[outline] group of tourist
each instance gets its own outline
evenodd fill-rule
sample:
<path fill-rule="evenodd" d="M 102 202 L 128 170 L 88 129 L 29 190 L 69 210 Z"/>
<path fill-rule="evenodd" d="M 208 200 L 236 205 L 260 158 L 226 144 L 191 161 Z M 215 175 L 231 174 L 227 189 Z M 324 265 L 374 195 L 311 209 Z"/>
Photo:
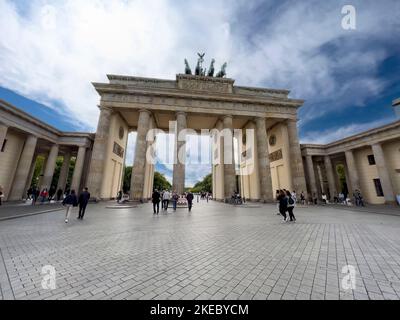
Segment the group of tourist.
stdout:
<path fill-rule="evenodd" d="M 181 196 L 180 197 L 176 191 L 175 191 L 171 193 L 169 190 L 164 190 L 160 193 L 157 189 L 152 193 L 153 212 L 158 215 L 160 210 L 160 201 L 162 204 L 162 210 L 166 212 L 168 211 L 169 205 L 172 201 L 173 211 L 176 211 L 178 202 L 180 198 L 182 198 L 186 199 L 189 211 L 190 212 L 191 212 L 193 204 L 194 195 L 190 191 Z"/>
<path fill-rule="evenodd" d="M 40 192 L 40 189 L 35 186 L 31 186 L 27 191 L 27 200 L 32 201 L 32 205 L 35 205 L 38 201 L 42 204 L 46 202 L 57 201 L 61 201 L 71 192 L 68 190 L 64 193 L 62 189 L 58 189 L 56 193 L 54 188 L 50 188 L 50 190 L 47 188 L 43 188 Z"/>
<path fill-rule="evenodd" d="M 294 210 L 297 200 L 297 195 L 295 191 L 292 192 L 292 193 L 288 190 L 285 189 L 281 190 L 277 190 L 276 193 L 276 199 L 278 203 L 277 204 L 279 211 L 278 215 L 282 215 L 283 217 L 283 221 L 281 222 L 285 223 L 289 221 L 289 220 L 292 222 L 296 222 L 296 219 L 294 215 Z M 288 213 L 288 217 L 286 213 Z"/>

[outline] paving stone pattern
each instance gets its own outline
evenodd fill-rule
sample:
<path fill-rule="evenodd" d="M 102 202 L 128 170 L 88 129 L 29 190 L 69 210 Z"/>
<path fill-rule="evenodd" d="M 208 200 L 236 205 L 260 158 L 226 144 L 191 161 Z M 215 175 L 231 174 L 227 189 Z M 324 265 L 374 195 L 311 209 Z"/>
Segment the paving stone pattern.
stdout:
<path fill-rule="evenodd" d="M 245 208 L 213 202 L 196 204 L 191 215 L 184 209 L 153 217 L 151 204 L 142 205 L 137 208 L 113 210 L 104 208 L 106 204 L 90 204 L 84 221 L 73 219 L 65 225 L 63 213 L 58 211 L 0 222 L 0 299 L 6 299 L 188 299 L 262 299 L 326 299 L 330 300 L 343 299 L 400 299 L 400 217 L 359 212 L 326 207 L 296 208 L 297 223 L 282 223 L 274 205 L 263 205 Z M 46 290 L 42 288 L 42 266 L 51 265 L 56 268 L 56 290 Z M 356 289 L 344 290 L 342 286 L 342 268 L 347 265 L 355 266 Z"/>

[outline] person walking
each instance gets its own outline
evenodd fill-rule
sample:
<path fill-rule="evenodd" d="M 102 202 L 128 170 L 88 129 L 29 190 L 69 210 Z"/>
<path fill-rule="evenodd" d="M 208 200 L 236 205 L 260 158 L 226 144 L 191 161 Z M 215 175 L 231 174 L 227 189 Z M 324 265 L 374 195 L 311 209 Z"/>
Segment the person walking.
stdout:
<path fill-rule="evenodd" d="M 287 210 L 289 214 L 289 217 L 291 222 L 295 222 L 296 220 L 296 219 L 293 212 L 296 202 L 292 195 L 288 190 L 286 194 L 287 198 Z"/>
<path fill-rule="evenodd" d="M 161 196 L 157 189 L 155 189 L 152 195 L 152 199 L 153 207 L 154 214 L 159 214 L 160 204 L 160 200 Z"/>
<path fill-rule="evenodd" d="M 87 187 L 86 186 L 81 194 L 80 194 L 78 202 L 79 206 L 79 214 L 78 219 L 83 220 L 85 214 L 86 208 L 90 199 L 90 194 Z"/>
<path fill-rule="evenodd" d="M 77 207 L 78 205 L 78 200 L 77 198 L 74 190 L 72 190 L 70 194 L 63 200 L 62 205 L 67 208 L 66 209 L 65 223 L 68 223 L 70 215 L 71 212 L 73 207 Z"/>
<path fill-rule="evenodd" d="M 167 211 L 169 206 L 169 202 L 171 197 L 170 192 L 167 190 L 165 190 L 163 194 L 162 201 L 163 199 L 163 207 L 164 211 Z"/>
<path fill-rule="evenodd" d="M 179 199 L 179 196 L 176 191 L 174 191 L 172 196 L 173 210 L 176 211 L 177 207 L 177 203 Z"/>
<path fill-rule="evenodd" d="M 278 197 L 279 205 L 279 211 L 280 213 L 283 217 L 284 218 L 282 222 L 287 222 L 287 217 L 286 213 L 288 206 L 288 200 L 286 195 L 284 191 L 282 190 L 280 190 L 280 193 Z"/>
<path fill-rule="evenodd" d="M 193 206 L 193 202 L 194 196 L 192 192 L 190 191 L 189 191 L 186 196 L 186 200 L 187 198 L 189 212 L 191 212 Z"/>

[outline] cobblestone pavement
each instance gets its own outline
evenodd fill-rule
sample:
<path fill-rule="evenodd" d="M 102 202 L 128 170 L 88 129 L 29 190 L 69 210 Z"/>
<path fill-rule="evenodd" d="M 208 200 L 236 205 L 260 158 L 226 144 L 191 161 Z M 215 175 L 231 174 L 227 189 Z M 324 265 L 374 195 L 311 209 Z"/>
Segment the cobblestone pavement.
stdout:
<path fill-rule="evenodd" d="M 0 298 L 5 299 L 400 299 L 400 218 L 395 216 L 363 213 L 324 207 L 296 208 L 297 223 L 282 223 L 274 205 L 263 205 L 245 208 L 212 202 L 197 204 L 190 215 L 182 208 L 175 213 L 152 215 L 150 203 L 134 209 L 105 210 L 105 204 L 90 204 L 85 221 L 72 219 L 68 225 L 64 223 L 63 212 L 55 212 L 0 222 Z M 56 290 L 43 290 L 41 270 L 44 265 L 54 265 L 56 272 Z M 346 265 L 354 265 L 356 290 L 344 290 L 342 286 L 342 268 Z"/>

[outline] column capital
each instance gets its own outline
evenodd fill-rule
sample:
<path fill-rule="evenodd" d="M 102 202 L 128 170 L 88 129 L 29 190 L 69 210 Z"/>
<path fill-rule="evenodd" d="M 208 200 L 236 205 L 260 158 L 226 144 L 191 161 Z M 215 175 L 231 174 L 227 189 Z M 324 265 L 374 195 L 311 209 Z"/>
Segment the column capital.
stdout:
<path fill-rule="evenodd" d="M 188 114 L 186 112 L 182 111 L 177 111 L 176 114 L 176 116 L 181 115 L 185 116 Z"/>
<path fill-rule="evenodd" d="M 102 111 L 111 111 L 112 113 L 113 109 L 113 108 L 108 106 L 100 105 L 98 105 L 98 108 Z"/>
<path fill-rule="evenodd" d="M 220 118 L 223 120 L 225 120 L 227 118 L 233 119 L 233 116 L 228 114 L 229 115 L 224 115 Z"/>
<path fill-rule="evenodd" d="M 139 109 L 139 113 L 147 113 L 148 115 L 152 115 L 151 111 L 147 109 L 142 108 L 144 109 Z"/>

